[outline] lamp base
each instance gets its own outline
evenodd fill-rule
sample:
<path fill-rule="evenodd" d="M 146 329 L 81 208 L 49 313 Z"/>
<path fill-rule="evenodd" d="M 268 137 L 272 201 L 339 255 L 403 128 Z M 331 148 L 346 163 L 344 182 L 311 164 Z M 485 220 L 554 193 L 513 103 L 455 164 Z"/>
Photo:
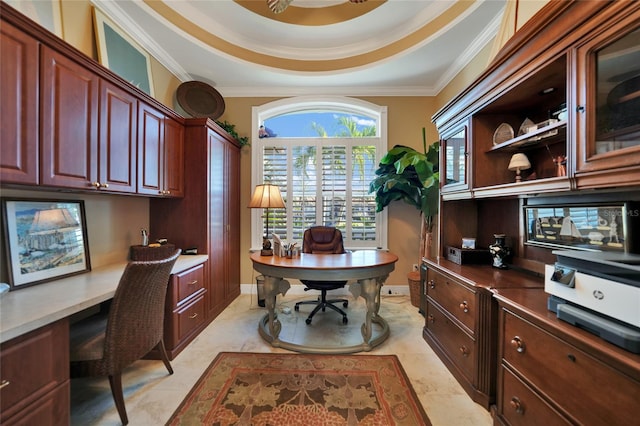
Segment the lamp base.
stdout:
<path fill-rule="evenodd" d="M 261 256 L 273 256 L 273 249 L 262 249 L 261 252 Z"/>

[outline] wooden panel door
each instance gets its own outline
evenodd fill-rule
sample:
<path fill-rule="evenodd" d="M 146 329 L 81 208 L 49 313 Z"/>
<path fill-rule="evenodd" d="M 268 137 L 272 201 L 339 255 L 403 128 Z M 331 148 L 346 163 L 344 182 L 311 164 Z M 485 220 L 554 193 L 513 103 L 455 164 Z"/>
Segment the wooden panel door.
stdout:
<path fill-rule="evenodd" d="M 0 180 L 4 183 L 39 184 L 38 115 L 38 89 L 39 61 L 38 52 L 39 44 L 36 40 L 25 34 L 9 23 L 3 22 L 0 28 L 0 49 L 2 56 L 0 63 L 0 85 L 2 92 L 0 99 L 0 114 L 2 121 L 0 128 L 1 153 L 0 158 Z"/>
<path fill-rule="evenodd" d="M 180 197 L 184 196 L 184 126 L 180 123 L 169 118 L 165 118 L 164 129 L 164 149 L 163 188 L 165 195 L 175 197 Z"/>
<path fill-rule="evenodd" d="M 141 194 L 156 195 L 162 195 L 163 188 L 162 175 L 163 161 L 164 115 L 154 108 L 142 102 L 139 103 L 138 124 L 138 179 L 137 192 Z"/>
<path fill-rule="evenodd" d="M 136 137 L 137 125 L 137 101 L 135 97 L 119 88 L 103 80 L 100 85 L 100 103 L 99 180 L 100 188 L 110 191 L 130 193 L 136 193 L 137 151 Z"/>
<path fill-rule="evenodd" d="M 60 187 L 86 189 L 97 184 L 98 138 L 98 92 L 99 78 L 89 70 L 51 49 L 43 46 L 42 51 L 41 99 L 42 115 L 41 184 Z"/>
<path fill-rule="evenodd" d="M 226 141 L 212 130 L 208 130 L 209 158 L 209 230 L 208 228 L 210 245 L 209 251 L 210 281 L 211 288 L 207 294 L 209 315 L 214 318 L 224 308 L 226 279 L 225 268 L 227 248 L 225 242 L 225 211 L 227 206 L 225 197 L 227 189 L 226 184 L 227 180 L 225 174 L 225 160 Z"/>

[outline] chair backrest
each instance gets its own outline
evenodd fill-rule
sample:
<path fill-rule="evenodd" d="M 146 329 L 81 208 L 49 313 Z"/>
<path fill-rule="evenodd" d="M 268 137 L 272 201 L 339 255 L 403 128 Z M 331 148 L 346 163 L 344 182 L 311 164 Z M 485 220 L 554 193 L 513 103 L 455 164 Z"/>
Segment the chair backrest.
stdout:
<path fill-rule="evenodd" d="M 305 230 L 303 237 L 302 253 L 325 254 L 338 254 L 345 253 L 341 231 L 336 228 L 328 226 L 315 226 Z"/>
<path fill-rule="evenodd" d="M 165 259 L 150 261 L 133 261 L 128 263 L 121 277 L 110 307 L 105 337 L 104 356 L 108 371 L 117 371 L 122 368 L 141 358 L 157 345 L 163 337 L 165 303 L 166 293 L 171 271 L 181 251 L 177 250 L 171 256 Z"/>

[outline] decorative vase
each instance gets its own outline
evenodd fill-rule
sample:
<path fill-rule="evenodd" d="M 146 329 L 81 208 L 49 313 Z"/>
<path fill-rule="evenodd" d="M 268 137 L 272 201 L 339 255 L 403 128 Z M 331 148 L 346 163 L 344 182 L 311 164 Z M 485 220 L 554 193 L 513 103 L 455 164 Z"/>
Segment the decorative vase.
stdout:
<path fill-rule="evenodd" d="M 489 246 L 489 250 L 493 260 L 492 266 L 496 268 L 502 269 L 506 269 L 508 267 L 505 262 L 507 257 L 509 256 L 511 252 L 509 248 L 505 246 L 505 234 L 494 234 L 495 242 Z"/>

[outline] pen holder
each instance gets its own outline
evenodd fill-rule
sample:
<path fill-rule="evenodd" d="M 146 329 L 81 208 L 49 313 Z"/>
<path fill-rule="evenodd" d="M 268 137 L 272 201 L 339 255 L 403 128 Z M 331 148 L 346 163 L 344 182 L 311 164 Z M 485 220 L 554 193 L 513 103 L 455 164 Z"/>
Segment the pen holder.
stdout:
<path fill-rule="evenodd" d="M 285 253 L 286 258 L 290 259 L 293 258 L 293 250 L 291 249 L 287 249 L 286 248 Z"/>

